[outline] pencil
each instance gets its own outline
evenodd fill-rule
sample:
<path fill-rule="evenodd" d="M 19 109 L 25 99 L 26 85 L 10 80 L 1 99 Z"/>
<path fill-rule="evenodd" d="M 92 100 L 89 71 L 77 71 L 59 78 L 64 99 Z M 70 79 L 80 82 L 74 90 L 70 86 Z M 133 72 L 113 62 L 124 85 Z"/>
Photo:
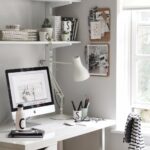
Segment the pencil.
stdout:
<path fill-rule="evenodd" d="M 80 101 L 78 109 L 78 111 L 81 109 L 82 105 L 82 101 Z"/>
<path fill-rule="evenodd" d="M 76 108 L 73 101 L 72 102 L 73 109 L 75 112 Z"/>

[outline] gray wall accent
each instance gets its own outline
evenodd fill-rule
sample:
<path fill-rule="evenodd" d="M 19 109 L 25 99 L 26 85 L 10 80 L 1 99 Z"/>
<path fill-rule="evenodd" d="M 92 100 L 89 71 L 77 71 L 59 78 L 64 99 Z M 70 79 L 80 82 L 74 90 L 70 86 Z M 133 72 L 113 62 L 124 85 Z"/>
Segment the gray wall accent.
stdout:
<path fill-rule="evenodd" d="M 56 50 L 57 58 L 57 60 L 69 62 L 71 62 L 73 57 L 78 55 L 81 56 L 82 60 L 85 64 L 84 58 L 85 46 L 90 43 L 89 42 L 88 21 L 88 19 L 89 9 L 95 6 L 104 7 L 109 7 L 111 10 L 111 17 L 112 15 L 111 24 L 111 31 L 110 52 L 110 73 L 109 77 L 96 77 L 92 76 L 88 81 L 78 83 L 73 81 L 72 68 L 71 66 L 61 65 L 57 65 L 57 71 L 56 69 L 57 78 L 65 94 L 66 100 L 66 110 L 69 112 L 73 111 L 72 110 L 70 100 L 74 99 L 74 100 L 78 101 L 86 95 L 87 95 L 92 98 L 91 99 L 91 103 L 90 112 L 91 114 L 109 118 L 115 118 L 115 113 L 116 101 L 115 103 L 116 95 L 116 60 L 116 2 L 112 3 L 112 1 L 110 0 L 82 0 L 82 2 L 80 3 L 76 3 L 72 5 L 65 6 L 57 9 L 57 14 L 55 15 L 79 17 L 79 35 L 78 33 L 79 38 L 78 39 L 82 42 L 81 44 L 70 47 L 63 48 Z"/>
<path fill-rule="evenodd" d="M 89 40 L 88 15 L 91 8 L 96 6 L 101 7 L 109 7 L 111 10 L 111 30 L 110 53 L 110 73 L 109 77 L 92 77 L 88 80 L 84 82 L 80 82 L 78 83 L 73 81 L 73 71 L 71 66 L 61 65 L 57 65 L 56 69 L 56 73 L 58 81 L 64 92 L 65 96 L 65 111 L 71 114 L 72 112 L 71 100 L 73 100 L 77 103 L 87 95 L 91 98 L 91 103 L 89 113 L 92 116 L 97 116 L 107 118 L 111 118 L 115 119 L 116 107 L 116 30 L 117 24 L 116 26 L 117 8 L 117 4 L 116 0 L 115 1 L 109 0 L 82 0 L 82 2 L 60 8 L 57 8 L 56 15 L 67 16 L 71 16 L 79 18 L 79 31 L 78 38 L 83 43 L 69 47 L 64 48 L 56 50 L 56 60 L 62 61 L 71 62 L 73 57 L 77 55 L 81 56 L 82 60 L 85 65 L 84 57 L 85 45 L 90 43 Z M 84 150 L 91 150 L 89 149 L 95 150 L 100 149 L 99 141 L 101 140 L 100 132 L 96 132 L 87 136 L 83 136 L 69 140 L 64 142 L 64 146 L 65 150 L 73 149 Z M 122 150 L 122 138 L 119 136 L 115 136 L 115 140 L 113 135 L 107 130 L 107 139 L 106 150 Z M 117 140 L 120 143 L 116 143 Z M 84 144 L 87 143 L 87 146 Z"/>

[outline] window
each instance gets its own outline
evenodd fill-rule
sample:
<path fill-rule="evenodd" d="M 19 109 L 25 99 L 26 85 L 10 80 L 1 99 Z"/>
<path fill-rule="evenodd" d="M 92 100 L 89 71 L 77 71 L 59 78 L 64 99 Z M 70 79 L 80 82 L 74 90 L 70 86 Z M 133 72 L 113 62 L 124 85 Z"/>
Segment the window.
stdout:
<path fill-rule="evenodd" d="M 150 113 L 150 10 L 132 10 L 131 15 L 131 38 L 132 36 L 131 43 L 131 51 L 132 55 L 131 60 L 131 92 L 132 108 L 140 113 L 143 120 L 144 121 L 149 122 L 150 120 L 150 116 L 147 115 Z"/>
<path fill-rule="evenodd" d="M 143 122 L 147 122 L 150 123 L 150 10 L 144 10 L 124 10 L 119 17 L 119 21 L 117 31 L 117 68 L 117 110 L 116 115 L 118 123 L 117 122 L 118 128 L 123 127 L 126 121 L 127 115 L 133 110 L 137 112 L 141 115 Z"/>

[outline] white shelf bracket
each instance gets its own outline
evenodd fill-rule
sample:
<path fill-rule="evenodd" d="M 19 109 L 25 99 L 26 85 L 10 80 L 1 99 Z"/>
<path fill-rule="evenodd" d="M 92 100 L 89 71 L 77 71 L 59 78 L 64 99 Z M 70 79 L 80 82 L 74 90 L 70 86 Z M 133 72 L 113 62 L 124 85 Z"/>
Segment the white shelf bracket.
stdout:
<path fill-rule="evenodd" d="M 53 72 L 53 64 L 49 62 L 53 62 L 53 49 L 51 43 L 50 45 L 46 45 L 45 52 L 45 62 L 46 64 L 49 68 L 50 72 Z"/>

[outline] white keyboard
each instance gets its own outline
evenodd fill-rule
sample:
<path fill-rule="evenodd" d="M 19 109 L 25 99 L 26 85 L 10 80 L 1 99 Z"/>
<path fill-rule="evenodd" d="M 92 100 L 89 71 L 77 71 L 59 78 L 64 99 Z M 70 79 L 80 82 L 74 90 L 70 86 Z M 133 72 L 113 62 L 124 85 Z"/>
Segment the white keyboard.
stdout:
<path fill-rule="evenodd" d="M 55 131 L 59 129 L 62 129 L 64 127 L 62 123 L 62 126 L 61 124 L 57 124 L 51 123 L 53 124 L 47 124 L 35 126 L 35 128 L 37 128 L 48 132 L 49 131 Z"/>

